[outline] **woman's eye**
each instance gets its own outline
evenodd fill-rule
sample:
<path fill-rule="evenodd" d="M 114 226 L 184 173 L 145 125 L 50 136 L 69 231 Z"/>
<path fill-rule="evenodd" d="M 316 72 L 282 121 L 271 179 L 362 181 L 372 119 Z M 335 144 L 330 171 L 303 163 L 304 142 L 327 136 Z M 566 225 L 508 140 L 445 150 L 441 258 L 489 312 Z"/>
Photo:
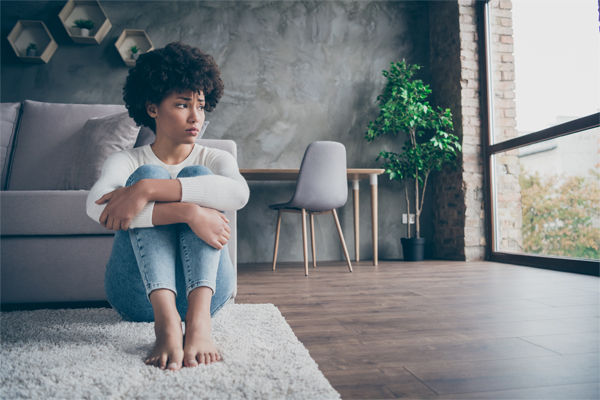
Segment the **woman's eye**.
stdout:
<path fill-rule="evenodd" d="M 180 107 L 178 106 L 183 106 L 187 107 L 187 104 L 179 104 L 176 106 Z M 199 109 L 204 110 L 205 106 L 201 105 L 200 107 L 199 105 Z"/>

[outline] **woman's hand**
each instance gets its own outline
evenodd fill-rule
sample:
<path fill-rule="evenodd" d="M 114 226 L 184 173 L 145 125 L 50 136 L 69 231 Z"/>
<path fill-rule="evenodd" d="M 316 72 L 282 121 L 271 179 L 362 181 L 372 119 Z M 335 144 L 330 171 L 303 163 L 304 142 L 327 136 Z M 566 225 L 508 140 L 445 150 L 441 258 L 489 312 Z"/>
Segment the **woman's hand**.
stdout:
<path fill-rule="evenodd" d="M 224 245 L 229 241 L 231 229 L 227 224 L 229 221 L 221 211 L 196 205 L 190 215 L 187 223 L 195 234 L 211 246 L 219 250 L 223 249 Z"/>
<path fill-rule="evenodd" d="M 128 230 L 130 224 L 133 218 L 148 204 L 147 195 L 139 181 L 133 185 L 117 189 L 104 195 L 94 203 L 99 204 L 103 204 L 108 202 L 98 221 L 105 227 L 112 230 Z"/>

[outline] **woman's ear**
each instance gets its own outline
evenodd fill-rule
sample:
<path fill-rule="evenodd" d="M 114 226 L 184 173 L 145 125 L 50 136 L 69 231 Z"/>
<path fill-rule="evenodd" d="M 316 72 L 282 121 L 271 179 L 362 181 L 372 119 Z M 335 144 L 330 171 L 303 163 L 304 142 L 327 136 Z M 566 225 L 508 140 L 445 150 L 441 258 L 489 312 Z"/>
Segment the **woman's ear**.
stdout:
<path fill-rule="evenodd" d="M 157 111 L 155 110 L 157 109 L 156 104 L 154 104 L 149 101 L 147 101 L 145 105 L 148 113 L 152 118 L 156 118 Z"/>

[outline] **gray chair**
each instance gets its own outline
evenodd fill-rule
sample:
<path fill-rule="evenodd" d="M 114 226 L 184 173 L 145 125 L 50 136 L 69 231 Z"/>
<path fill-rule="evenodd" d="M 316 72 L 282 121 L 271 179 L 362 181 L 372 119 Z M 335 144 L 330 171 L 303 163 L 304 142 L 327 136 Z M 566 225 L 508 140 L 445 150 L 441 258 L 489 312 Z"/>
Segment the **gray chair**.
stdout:
<path fill-rule="evenodd" d="M 352 273 L 352 268 L 349 256 L 337 214 L 335 209 L 344 205 L 347 200 L 347 192 L 346 151 L 343 144 L 330 141 L 317 141 L 310 144 L 306 150 L 302 161 L 294 194 L 288 203 L 272 204 L 269 208 L 278 210 L 278 217 L 275 240 L 273 270 L 275 270 L 277 257 L 282 212 L 300 213 L 302 217 L 302 227 L 305 275 L 308 276 L 308 260 L 307 243 L 306 214 L 310 215 L 313 267 L 316 267 L 314 231 L 314 215 L 332 213 L 344 251 L 349 270 Z"/>

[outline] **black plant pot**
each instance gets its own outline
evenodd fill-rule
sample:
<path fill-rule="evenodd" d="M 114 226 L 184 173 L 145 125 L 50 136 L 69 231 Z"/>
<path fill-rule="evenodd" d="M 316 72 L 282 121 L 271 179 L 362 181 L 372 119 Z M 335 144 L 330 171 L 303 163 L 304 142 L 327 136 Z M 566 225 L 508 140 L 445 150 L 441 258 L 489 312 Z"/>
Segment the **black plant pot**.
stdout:
<path fill-rule="evenodd" d="M 402 247 L 403 249 L 404 261 L 422 261 L 424 258 L 424 250 L 426 239 L 424 238 L 401 238 Z"/>

